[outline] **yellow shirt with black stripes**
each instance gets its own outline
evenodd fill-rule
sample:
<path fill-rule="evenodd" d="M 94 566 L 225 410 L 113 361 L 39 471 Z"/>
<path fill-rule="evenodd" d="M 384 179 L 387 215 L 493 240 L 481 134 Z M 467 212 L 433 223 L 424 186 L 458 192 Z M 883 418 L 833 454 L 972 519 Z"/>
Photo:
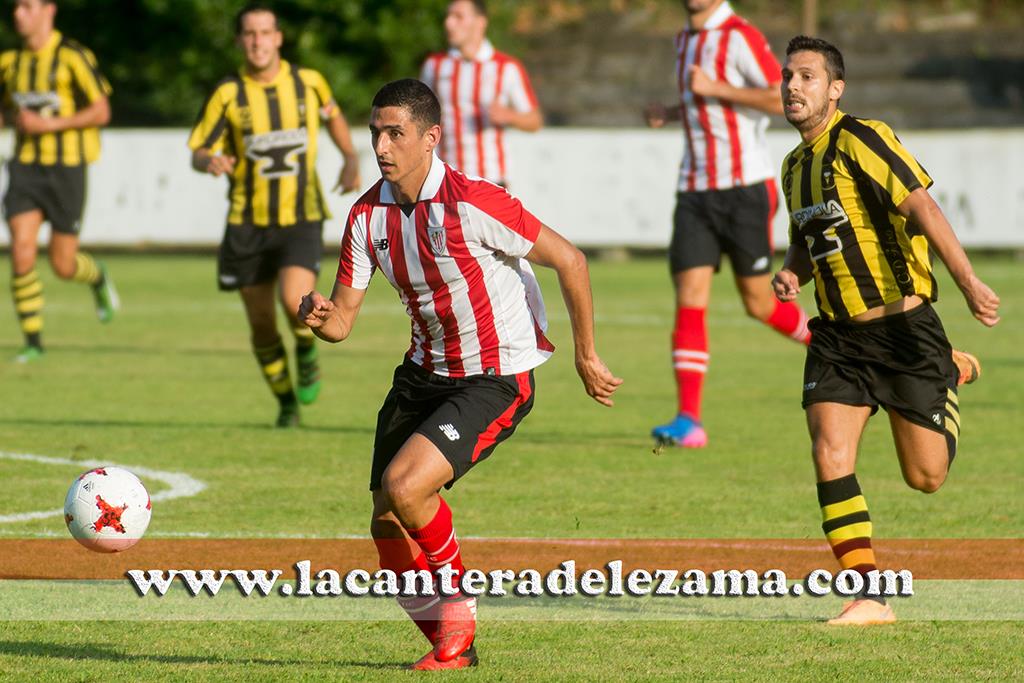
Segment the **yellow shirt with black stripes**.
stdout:
<path fill-rule="evenodd" d="M 874 308 L 914 294 L 933 301 L 937 298 L 937 285 L 933 276 L 927 237 L 895 209 L 917 188 L 929 188 L 933 181 L 884 122 L 856 118 L 837 110 L 824 131 L 812 141 L 800 145 L 786 156 L 782 169 L 783 189 L 790 216 L 790 243 L 806 245 L 812 262 L 816 302 L 822 318 L 842 321 Z"/>
<path fill-rule="evenodd" d="M 113 92 L 110 84 L 100 71 L 92 51 L 54 30 L 47 42 L 39 51 L 25 49 L 5 51 L 0 56 L 0 101 L 7 116 L 15 114 L 18 109 L 30 109 L 45 117 L 68 117 Z M 17 133 L 14 158 L 24 164 L 78 166 L 96 161 L 100 154 L 99 129 L 94 127 L 34 135 Z"/>
<path fill-rule="evenodd" d="M 271 82 L 258 82 L 243 72 L 222 80 L 203 106 L 188 143 L 193 151 L 201 148 L 235 157 L 236 163 L 230 178 L 228 224 L 262 227 L 285 227 L 308 221 L 319 221 L 330 218 L 316 169 L 317 149 L 321 118 L 328 119 L 338 113 L 325 78 L 317 71 L 296 66 L 282 60 L 279 72 Z"/>

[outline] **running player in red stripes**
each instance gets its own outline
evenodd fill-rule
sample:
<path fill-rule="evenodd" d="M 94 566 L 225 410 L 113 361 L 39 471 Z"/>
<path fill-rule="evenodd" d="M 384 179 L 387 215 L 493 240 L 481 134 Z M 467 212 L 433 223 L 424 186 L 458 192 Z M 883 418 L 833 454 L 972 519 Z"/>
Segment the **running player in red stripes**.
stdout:
<path fill-rule="evenodd" d="M 442 104 L 442 139 L 438 152 L 445 162 L 468 175 L 484 178 L 502 185 L 507 184 L 507 159 L 504 142 L 504 130 L 509 127 L 530 132 L 538 131 L 543 125 L 542 114 L 526 71 L 518 60 L 495 49 L 486 36 L 488 20 L 485 0 L 455 0 L 449 3 L 444 25 L 450 48 L 448 52 L 433 54 L 423 64 L 420 79 L 432 88 Z"/>
<path fill-rule="evenodd" d="M 694 448 L 706 446 L 708 438 L 701 422 L 701 393 L 709 359 L 705 314 L 709 301 L 713 272 L 717 272 L 723 252 L 729 255 L 737 287 L 747 314 L 802 344 L 809 343 L 808 316 L 795 302 L 777 302 L 771 291 L 771 221 L 778 203 L 774 166 L 770 161 L 765 136 L 769 113 L 783 113 L 780 94 L 781 68 L 760 31 L 736 14 L 725 0 L 684 0 L 690 25 L 677 36 L 677 79 L 680 95 L 679 103 L 669 107 L 654 103 L 646 109 L 647 124 L 657 128 L 669 121 L 681 121 L 687 144 L 680 171 L 673 235 L 669 251 L 677 308 L 673 337 L 673 360 L 678 392 L 678 408 L 676 418 L 651 430 L 657 442 Z"/>
<path fill-rule="evenodd" d="M 378 415 L 370 484 L 373 500 L 371 530 L 383 568 L 399 572 L 451 568 L 457 578 L 465 570 L 451 512 L 438 490 L 450 487 L 513 432 L 533 406 L 534 370 L 555 350 L 543 333 L 547 323 L 537 279 L 521 265 L 521 258 L 556 270 L 571 322 L 577 370 L 589 395 L 607 407 L 621 380 L 612 375 L 595 351 L 591 293 L 586 259 L 579 250 L 524 209 L 520 202 L 497 185 L 456 172 L 433 153 L 441 138 L 441 105 L 427 85 L 409 78 L 386 84 L 374 97 L 370 129 L 382 179 L 352 206 L 344 232 L 337 278 L 330 300 L 315 291 L 304 297 L 297 315 L 323 340 L 339 343 L 350 334 L 374 270 L 380 270 L 395 288 L 411 319 L 412 339 L 403 363 L 394 371 L 393 386 Z M 399 600 L 434 648 L 412 667 L 421 670 L 461 668 L 475 665 L 475 599 L 459 594 L 450 597 L 420 596 Z"/>

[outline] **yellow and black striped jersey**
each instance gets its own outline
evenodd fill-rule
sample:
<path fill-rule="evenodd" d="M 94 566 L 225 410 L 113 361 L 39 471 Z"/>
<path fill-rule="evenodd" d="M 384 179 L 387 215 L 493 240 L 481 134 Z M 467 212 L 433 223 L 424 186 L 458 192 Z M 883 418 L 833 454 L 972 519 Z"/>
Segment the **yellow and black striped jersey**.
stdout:
<path fill-rule="evenodd" d="M 192 131 L 188 144 L 193 151 L 201 148 L 235 157 L 237 161 L 230 179 L 228 223 L 232 225 L 274 226 L 283 227 L 306 221 L 319 221 L 329 217 L 316 169 L 317 148 L 321 117 L 328 119 L 339 114 L 326 81 L 318 71 L 298 67 L 282 60 L 280 71 L 272 81 L 263 83 L 251 79 L 243 71 L 222 81 L 207 100 Z"/>
<path fill-rule="evenodd" d="M 44 116 L 70 116 L 112 92 L 110 84 L 100 71 L 95 57 L 91 51 L 76 42 L 66 38 L 58 31 L 53 31 L 45 46 L 37 51 L 25 49 L 5 51 L 0 56 L 0 101 L 7 116 L 21 109 L 30 109 Z M 94 162 L 100 155 L 99 129 L 92 127 L 35 135 L 16 134 L 15 159 L 26 164 L 77 166 Z"/>
<path fill-rule="evenodd" d="M 837 111 L 825 130 L 811 142 L 802 144 L 787 155 L 782 166 L 783 189 L 790 215 L 790 244 L 807 245 L 813 268 L 817 306 L 823 318 L 841 321 L 873 308 L 915 294 L 931 300 L 937 299 L 937 286 L 933 276 L 927 238 L 895 209 L 917 188 L 928 188 L 933 182 L 921 165 L 907 152 L 891 129 L 883 122 L 856 118 Z"/>

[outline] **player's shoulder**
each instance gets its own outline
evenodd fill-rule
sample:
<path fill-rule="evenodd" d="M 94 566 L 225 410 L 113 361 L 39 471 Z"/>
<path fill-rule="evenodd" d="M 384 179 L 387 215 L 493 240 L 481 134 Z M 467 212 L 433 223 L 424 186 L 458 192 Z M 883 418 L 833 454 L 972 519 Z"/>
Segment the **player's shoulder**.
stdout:
<path fill-rule="evenodd" d="M 495 50 L 493 55 L 492 60 L 502 66 L 511 65 L 523 72 L 526 71 L 524 64 L 520 59 L 508 53 L 497 50 Z"/>
<path fill-rule="evenodd" d="M 58 46 L 58 50 L 80 56 L 87 61 L 94 64 L 96 60 L 94 53 L 87 47 L 77 40 L 66 36 L 62 35 Z"/>
<path fill-rule="evenodd" d="M 766 46 L 768 43 L 767 38 L 761 30 L 749 20 L 737 14 L 733 14 L 724 23 L 722 28 L 735 31 L 742 35 L 752 46 Z"/>
<path fill-rule="evenodd" d="M 212 102 L 223 102 L 233 100 L 237 97 L 238 90 L 241 85 L 241 78 L 235 74 L 230 74 L 223 77 L 211 87 L 209 99 Z"/>
<path fill-rule="evenodd" d="M 890 125 L 880 120 L 855 117 L 848 114 L 838 123 L 843 128 L 837 143 L 842 149 L 855 150 L 861 145 L 872 147 L 881 141 L 888 145 L 899 144 L 899 140 Z"/>
<path fill-rule="evenodd" d="M 14 49 L 11 49 L 0 52 L 0 68 L 7 68 L 17 59 L 18 50 Z"/>
<path fill-rule="evenodd" d="M 446 188 L 445 196 L 451 200 L 467 203 L 485 211 L 495 210 L 517 200 L 508 191 L 505 187 L 481 177 L 469 175 L 445 163 L 446 174 L 445 181 Z"/>
<path fill-rule="evenodd" d="M 318 84 L 326 81 L 326 80 L 322 73 L 315 69 L 294 64 L 291 64 L 290 67 L 294 73 L 296 73 L 302 81 L 308 85 Z"/>
<path fill-rule="evenodd" d="M 381 190 L 385 181 L 382 177 L 369 189 L 360 196 L 353 204 L 349 214 L 349 221 L 353 220 L 358 215 L 367 213 L 377 206 L 381 205 Z"/>

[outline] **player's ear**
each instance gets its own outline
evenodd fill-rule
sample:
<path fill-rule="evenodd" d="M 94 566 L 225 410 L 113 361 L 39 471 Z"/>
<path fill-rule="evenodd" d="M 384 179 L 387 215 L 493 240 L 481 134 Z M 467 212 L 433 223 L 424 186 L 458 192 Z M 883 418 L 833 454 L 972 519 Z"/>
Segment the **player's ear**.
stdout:
<path fill-rule="evenodd" d="M 829 96 L 831 100 L 838 101 L 843 95 L 845 88 L 845 81 L 841 80 L 833 80 L 829 86 Z"/>
<path fill-rule="evenodd" d="M 425 131 L 424 136 L 426 139 L 428 147 L 428 151 L 432 151 L 440 142 L 442 133 L 440 125 L 435 124 Z"/>

